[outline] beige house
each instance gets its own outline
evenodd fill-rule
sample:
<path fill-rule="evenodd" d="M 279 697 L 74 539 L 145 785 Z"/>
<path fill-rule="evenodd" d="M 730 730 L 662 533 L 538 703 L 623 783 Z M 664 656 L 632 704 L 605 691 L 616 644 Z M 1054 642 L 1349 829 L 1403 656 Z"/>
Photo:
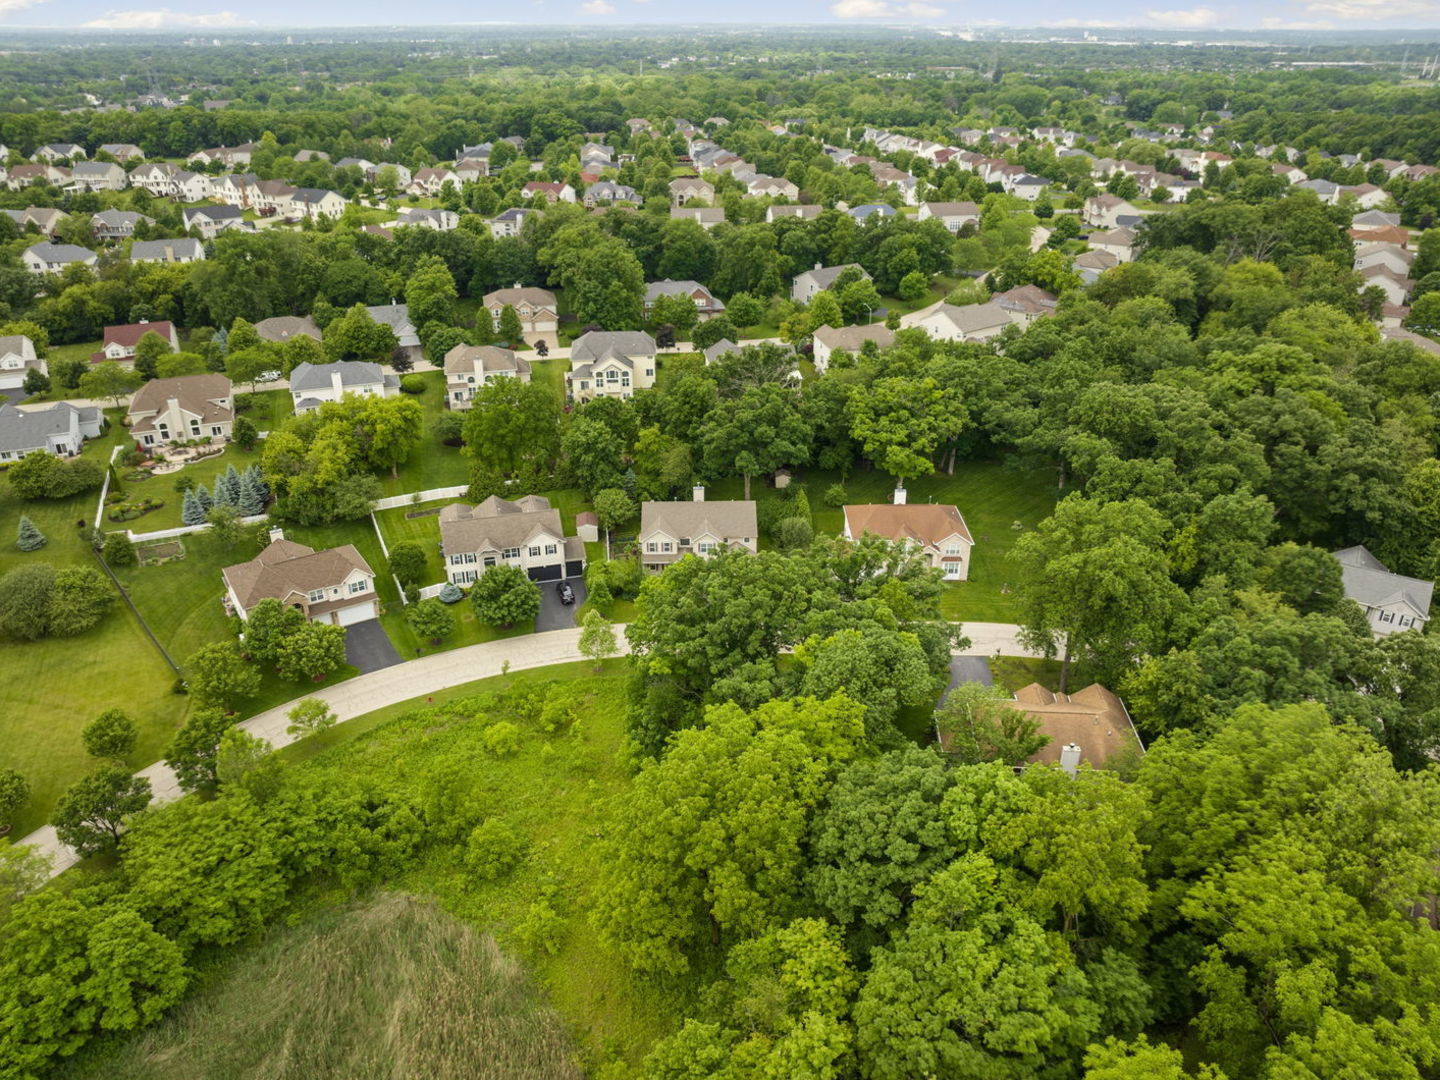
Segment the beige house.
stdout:
<path fill-rule="evenodd" d="M 133 438 L 143 447 L 162 446 L 176 440 L 230 438 L 234 418 L 231 382 L 224 375 L 212 373 L 150 380 L 132 396 L 127 413 L 127 421 Z"/>
<path fill-rule="evenodd" d="M 48 367 L 45 360 L 37 357 L 33 341 L 28 336 L 17 334 L 0 336 L 0 391 L 20 388 L 30 370 L 37 370 L 43 375 L 48 373 Z"/>
<path fill-rule="evenodd" d="M 725 211 L 723 207 L 705 207 L 675 206 L 670 209 L 670 219 L 695 221 L 708 231 L 717 225 L 726 222 Z"/>
<path fill-rule="evenodd" d="M 941 301 L 900 317 L 902 329 L 921 328 L 934 340 L 976 342 L 984 341 L 999 335 L 1012 321 L 1009 314 L 992 303 L 965 305 L 956 305 Z"/>
<path fill-rule="evenodd" d="M 575 340 L 571 348 L 571 370 L 565 375 L 567 396 L 582 403 L 599 396 L 630 398 L 636 390 L 654 386 L 657 348 L 650 334 L 634 331 L 592 331 Z"/>
<path fill-rule="evenodd" d="M 1361 545 L 1334 552 L 1333 556 L 1340 565 L 1345 595 L 1362 607 L 1373 636 L 1378 639 L 1409 629 L 1423 631 L 1428 619 L 1435 583 L 1394 573 Z"/>
<path fill-rule="evenodd" d="M 155 333 L 167 342 L 171 352 L 179 352 L 178 334 L 170 321 L 156 321 L 118 326 L 107 326 L 103 334 L 102 349 L 91 355 L 91 362 L 110 360 L 123 362 L 133 360 L 140 341 L 147 333 Z"/>
<path fill-rule="evenodd" d="M 886 348 L 894 343 L 894 333 L 881 322 L 836 328 L 824 324 L 814 331 L 812 339 L 813 344 L 812 359 L 817 373 L 823 374 L 828 368 L 832 354 L 839 350 L 858 355 L 866 341 L 873 342 L 880 348 Z"/>
<path fill-rule="evenodd" d="M 247 619 L 251 609 L 262 600 L 272 598 L 303 613 L 312 622 L 344 626 L 379 618 L 380 608 L 374 584 L 375 574 L 364 558 L 352 544 L 320 551 L 286 539 L 279 529 L 273 529 L 269 545 L 252 561 L 223 568 L 227 605 L 240 619 Z"/>
<path fill-rule="evenodd" d="M 558 305 L 554 293 L 540 287 L 524 287 L 516 283 L 512 288 L 496 290 L 485 295 L 482 301 L 484 307 L 490 314 L 494 329 L 498 331 L 504 307 L 510 304 L 519 317 L 527 342 L 532 343 L 543 339 L 551 348 L 557 344 L 558 320 Z"/>
<path fill-rule="evenodd" d="M 704 487 L 696 486 L 691 502 L 642 502 L 641 525 L 638 540 L 642 564 L 647 572 L 657 572 L 689 554 L 707 558 L 726 549 L 758 551 L 758 530 L 756 504 L 753 500 L 705 502 Z"/>
<path fill-rule="evenodd" d="M 1134 257 L 1134 247 L 1137 236 L 1135 230 L 1123 227 L 1092 232 L 1086 242 L 1092 250 L 1105 252 L 1113 256 L 1120 262 L 1131 262 Z"/>
<path fill-rule="evenodd" d="M 1113 229 L 1120 224 L 1118 219 L 1122 216 L 1138 216 L 1138 210 L 1131 204 L 1125 200 L 1111 194 L 1100 194 L 1086 199 L 1083 208 L 1083 219 L 1085 224 L 1094 227 Z"/>
<path fill-rule="evenodd" d="M 254 329 L 262 341 L 282 344 L 297 336 L 307 336 L 317 341 L 322 341 L 322 333 L 312 316 L 278 316 L 263 320 L 254 324 Z"/>
<path fill-rule="evenodd" d="M 585 547 L 578 537 L 565 538 L 561 516 L 545 497 L 532 495 L 511 501 L 493 495 L 478 505 L 452 504 L 442 509 L 439 520 L 442 556 L 448 581 L 459 586 L 471 585 L 491 567 L 502 564 L 522 568 L 533 581 L 553 581 L 582 575 L 585 567 Z"/>
<path fill-rule="evenodd" d="M 297 365 L 290 374 L 289 383 L 295 413 L 304 413 L 317 409 L 325 402 L 342 401 L 346 396 L 363 397 L 392 397 L 398 395 L 400 381 L 397 375 L 387 374 L 379 364 L 359 361 L 342 361 L 315 365 L 305 362 Z"/>
<path fill-rule="evenodd" d="M 707 287 L 694 280 L 673 281 L 667 279 L 660 281 L 647 283 L 643 304 L 644 315 L 648 320 L 656 302 L 663 296 L 684 296 L 689 298 L 695 306 L 700 321 L 705 321 L 725 312 L 725 304 L 711 293 Z"/>
<path fill-rule="evenodd" d="M 817 262 L 812 269 L 796 275 L 792 280 L 792 301 L 803 304 L 808 303 L 820 292 L 830 288 L 845 271 L 852 268 L 859 271 L 860 277 L 870 281 L 870 275 L 858 264 L 845 264 L 827 267 Z"/>
<path fill-rule="evenodd" d="M 501 378 L 518 378 L 523 384 L 531 381 L 531 367 L 528 361 L 507 349 L 491 346 L 476 346 L 461 344 L 451 349 L 444 358 L 447 387 L 447 403 L 452 410 L 468 410 L 477 389 Z"/>
<path fill-rule="evenodd" d="M 1058 298 L 1032 284 L 1020 286 L 1003 292 L 993 294 L 989 302 L 1008 314 L 1012 321 L 1022 326 L 1029 326 L 1035 319 L 1055 313 Z"/>
<path fill-rule="evenodd" d="M 682 207 L 693 201 L 713 202 L 715 192 L 712 184 L 697 177 L 673 179 L 669 184 L 672 206 Z"/>
<path fill-rule="evenodd" d="M 866 535 L 881 537 L 919 550 L 931 565 L 940 570 L 946 581 L 968 581 L 973 540 L 963 517 L 956 506 L 941 504 L 906 504 L 904 488 L 897 488 L 894 503 L 851 505 L 844 506 L 843 537 L 853 540 Z"/>
<path fill-rule="evenodd" d="M 1005 706 L 1024 712 L 1037 723 L 1037 734 L 1047 737 L 1048 742 L 1026 760 L 1031 763 L 1061 766 L 1072 777 L 1083 763 L 1097 769 L 1122 752 L 1144 752 L 1143 744 L 1121 699 L 1101 684 L 1093 684 L 1073 694 L 1055 693 L 1035 682 L 1019 689 Z M 947 732 L 940 731 L 941 751 L 950 751 L 950 741 Z"/>
<path fill-rule="evenodd" d="M 916 215 L 917 219 L 922 221 L 934 218 L 940 220 L 950 232 L 957 233 L 966 223 L 978 227 L 980 219 L 979 207 L 973 202 L 964 201 L 960 202 L 922 202 Z"/>

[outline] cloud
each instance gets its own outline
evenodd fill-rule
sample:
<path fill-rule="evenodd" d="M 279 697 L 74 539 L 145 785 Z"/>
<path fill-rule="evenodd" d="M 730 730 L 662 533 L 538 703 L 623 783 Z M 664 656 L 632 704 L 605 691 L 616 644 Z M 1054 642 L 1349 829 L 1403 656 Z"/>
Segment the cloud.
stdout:
<path fill-rule="evenodd" d="M 1212 8 L 1203 6 L 1192 9 L 1163 11 L 1155 10 L 1147 11 L 1147 18 L 1157 25 L 1182 28 L 1199 28 L 1215 26 L 1220 20 L 1220 14 Z"/>
<path fill-rule="evenodd" d="M 1293 20 L 1276 17 L 1264 17 L 1261 22 L 1262 28 L 1273 29 L 1310 30 L 1329 30 L 1335 28 L 1335 24 L 1330 20 L 1325 19 L 1313 20 Z"/>
<path fill-rule="evenodd" d="M 175 12 L 168 9 L 152 9 L 115 12 L 108 12 L 103 16 L 82 24 L 85 28 L 114 29 L 212 28 L 224 28 L 256 25 L 254 20 L 242 18 L 233 11 L 206 13 Z"/>
<path fill-rule="evenodd" d="M 897 3 L 886 0 L 837 0 L 830 8 L 832 15 L 841 19 L 881 19 L 934 18 L 944 14 L 943 8 L 921 0 Z"/>
<path fill-rule="evenodd" d="M 16 11 L 22 10 L 43 2 L 45 0 L 0 0 L 0 15 Z"/>
<path fill-rule="evenodd" d="M 586 0 L 581 6 L 581 10 L 587 14 L 596 15 L 609 15 L 614 14 L 617 10 L 614 5 L 606 0 Z"/>
<path fill-rule="evenodd" d="M 1309 0 L 1304 6 L 1307 11 L 1352 20 L 1386 20 L 1416 16 L 1433 17 L 1440 13 L 1440 6 L 1431 0 Z"/>

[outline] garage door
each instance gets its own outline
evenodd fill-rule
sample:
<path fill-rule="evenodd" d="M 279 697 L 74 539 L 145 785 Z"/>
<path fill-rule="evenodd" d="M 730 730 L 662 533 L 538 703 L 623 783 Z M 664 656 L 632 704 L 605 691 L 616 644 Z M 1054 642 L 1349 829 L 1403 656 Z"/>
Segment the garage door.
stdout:
<path fill-rule="evenodd" d="M 567 577 L 582 577 L 584 573 L 584 563 L 582 560 L 566 561 L 565 568 L 565 573 Z"/>
<path fill-rule="evenodd" d="M 559 564 L 554 566 L 536 567 L 531 567 L 528 572 L 530 579 L 534 581 L 546 581 L 559 580 L 562 575 L 562 568 Z"/>
<path fill-rule="evenodd" d="M 377 616 L 374 601 L 338 610 L 337 615 L 338 625 L 346 626 L 376 618 Z"/>

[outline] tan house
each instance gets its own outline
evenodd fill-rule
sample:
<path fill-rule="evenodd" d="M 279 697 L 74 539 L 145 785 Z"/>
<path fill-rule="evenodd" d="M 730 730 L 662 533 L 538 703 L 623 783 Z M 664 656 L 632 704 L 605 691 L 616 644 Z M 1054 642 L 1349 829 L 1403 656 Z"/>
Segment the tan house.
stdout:
<path fill-rule="evenodd" d="M 468 410 L 477 389 L 501 378 L 518 378 L 523 384 L 531 381 L 531 364 L 511 350 L 490 346 L 477 346 L 462 344 L 451 349 L 444 358 L 447 387 L 447 403 L 452 410 Z"/>
<path fill-rule="evenodd" d="M 1100 194 L 1086 199 L 1083 208 L 1083 220 L 1086 225 L 1108 229 L 1113 229 L 1120 225 L 1119 217 L 1138 216 L 1138 210 L 1126 200 L 1110 194 Z"/>
<path fill-rule="evenodd" d="M 934 218 L 940 220 L 950 232 L 957 233 L 966 223 L 978 227 L 980 219 L 980 209 L 974 202 L 962 201 L 958 202 L 922 202 L 916 215 L 917 219 L 922 221 Z"/>
<path fill-rule="evenodd" d="M 1035 319 L 1055 313 L 1058 298 L 1033 284 L 1027 284 L 1002 292 L 993 294 L 989 303 L 1007 313 L 1011 320 L 1022 326 L 1029 326 Z"/>
<path fill-rule="evenodd" d="M 372 568 L 352 544 L 320 551 L 284 538 L 280 530 L 273 529 L 269 545 L 252 561 L 223 568 L 227 605 L 240 619 L 246 619 L 251 609 L 262 600 L 272 598 L 303 613 L 311 622 L 345 626 L 378 618 L 380 612 Z"/>
<path fill-rule="evenodd" d="M 874 342 L 877 347 L 886 348 L 894 343 L 894 333 L 881 322 L 836 328 L 828 325 L 819 326 L 812 335 L 812 359 L 817 373 L 823 374 L 828 368 L 832 354 L 838 349 L 853 354 L 859 353 L 866 342 Z"/>
<path fill-rule="evenodd" d="M 307 336 L 317 341 L 322 341 L 322 332 L 312 317 L 308 316 L 278 316 L 263 320 L 254 324 L 254 329 L 262 341 L 282 344 L 297 336 Z"/>
<path fill-rule="evenodd" d="M 758 529 L 756 503 L 752 500 L 705 502 L 704 487 L 696 486 L 691 502 L 643 502 L 638 540 L 642 564 L 647 572 L 658 572 L 688 554 L 709 557 L 726 550 L 758 551 Z"/>
<path fill-rule="evenodd" d="M 167 342 L 172 352 L 179 352 L 178 336 L 171 321 L 143 322 L 119 326 L 107 326 L 104 331 L 102 349 L 91 355 L 91 362 L 98 363 L 106 360 L 123 361 L 133 360 L 139 343 L 146 333 L 155 333 Z"/>
<path fill-rule="evenodd" d="M 858 264 L 844 264 L 827 267 L 817 262 L 814 267 L 795 276 L 792 280 L 792 300 L 802 304 L 809 303 L 819 292 L 829 289 L 844 272 L 852 268 L 858 271 L 861 278 L 870 281 L 870 275 Z"/>
<path fill-rule="evenodd" d="M 696 222 L 707 231 L 726 221 L 725 211 L 724 207 L 709 207 L 675 206 L 670 209 L 670 218 L 676 220 L 691 220 Z"/>
<path fill-rule="evenodd" d="M 570 398 L 582 403 L 599 396 L 629 398 L 639 389 L 647 389 L 654 386 L 657 348 L 653 338 L 647 333 L 635 331 L 591 331 L 576 339 L 571 348 L 571 370 L 565 375 L 567 394 Z"/>
<path fill-rule="evenodd" d="M 1093 684 L 1073 694 L 1055 693 L 1035 682 L 1019 689 L 1007 705 L 1025 713 L 1037 722 L 1037 733 L 1048 738 L 1048 743 L 1026 760 L 1031 763 L 1059 765 L 1073 777 L 1083 763 L 1097 769 L 1122 752 L 1144 752 L 1143 744 L 1121 699 L 1101 684 Z M 945 732 L 940 732 L 941 751 L 948 750 L 949 742 Z"/>
<path fill-rule="evenodd" d="M 843 537 L 854 540 L 866 535 L 881 537 L 919 550 L 933 566 L 941 570 L 943 578 L 948 581 L 968 580 L 973 540 L 963 517 L 956 506 L 941 504 L 907 504 L 905 490 L 897 487 L 894 503 L 851 505 L 844 506 Z"/>
<path fill-rule="evenodd" d="M 1121 262 L 1133 261 L 1137 234 L 1135 230 L 1123 227 L 1118 227 L 1113 229 L 1097 231 L 1090 234 L 1086 241 L 1091 250 L 1107 252 Z"/>
<path fill-rule="evenodd" d="M 485 295 L 481 303 L 490 314 L 494 330 L 499 330 L 504 307 L 509 304 L 518 314 L 527 343 L 543 340 L 551 347 L 557 344 L 558 320 L 558 305 L 555 295 L 548 290 L 537 287 L 524 287 L 517 283 L 511 288 L 496 290 Z"/>
<path fill-rule="evenodd" d="M 643 302 L 643 311 L 646 318 L 650 317 L 655 303 L 663 296 L 686 296 L 692 301 L 702 322 L 724 313 L 725 305 L 721 300 L 714 296 L 708 288 L 696 281 L 690 280 L 676 281 L 667 279 L 647 284 Z"/>
<path fill-rule="evenodd" d="M 713 202 L 715 192 L 712 184 L 697 177 L 673 179 L 669 184 L 672 206 L 682 207 L 693 201 Z"/>
<path fill-rule="evenodd" d="M 234 418 L 231 381 L 221 374 L 212 373 L 157 379 L 146 382 L 132 397 L 126 415 L 132 437 L 143 447 L 162 446 L 175 440 L 230 438 Z"/>
<path fill-rule="evenodd" d="M 997 336 L 1013 322 L 1010 315 L 992 302 L 968 305 L 956 305 L 941 301 L 900 317 L 900 324 L 903 329 L 922 328 L 933 340 L 946 341 L 982 342 Z"/>
<path fill-rule="evenodd" d="M 565 538 L 560 513 L 542 496 L 530 495 L 511 501 L 493 495 L 477 505 L 452 504 L 442 509 L 439 520 L 442 555 L 448 582 L 462 586 L 471 585 L 491 567 L 502 564 L 519 567 L 534 581 L 553 581 L 583 575 L 585 564 L 584 543 L 577 537 Z"/>

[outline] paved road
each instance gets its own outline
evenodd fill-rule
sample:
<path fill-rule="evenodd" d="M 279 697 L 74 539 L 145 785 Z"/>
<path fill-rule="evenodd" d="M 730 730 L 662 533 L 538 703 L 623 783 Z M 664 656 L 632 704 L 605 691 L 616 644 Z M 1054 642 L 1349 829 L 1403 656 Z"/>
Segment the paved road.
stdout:
<path fill-rule="evenodd" d="M 507 661 L 512 672 L 584 659 L 578 651 L 579 629 L 571 628 L 482 643 L 427 656 L 377 670 L 307 695 L 326 701 L 341 722 L 420 696 L 502 673 Z M 963 628 L 973 643 L 968 655 L 1036 655 L 1017 642 L 1018 626 L 993 623 L 966 623 Z M 279 748 L 296 740 L 286 731 L 292 701 L 242 721 L 238 726 Z M 60 843 L 52 827 L 46 826 L 17 841 L 35 847 L 50 858 L 52 877 L 80 860 L 71 849 Z M 174 801 L 184 794 L 170 768 L 160 761 L 137 773 L 151 782 L 155 805 Z M 614 625 L 621 655 L 630 652 L 622 624 Z"/>

